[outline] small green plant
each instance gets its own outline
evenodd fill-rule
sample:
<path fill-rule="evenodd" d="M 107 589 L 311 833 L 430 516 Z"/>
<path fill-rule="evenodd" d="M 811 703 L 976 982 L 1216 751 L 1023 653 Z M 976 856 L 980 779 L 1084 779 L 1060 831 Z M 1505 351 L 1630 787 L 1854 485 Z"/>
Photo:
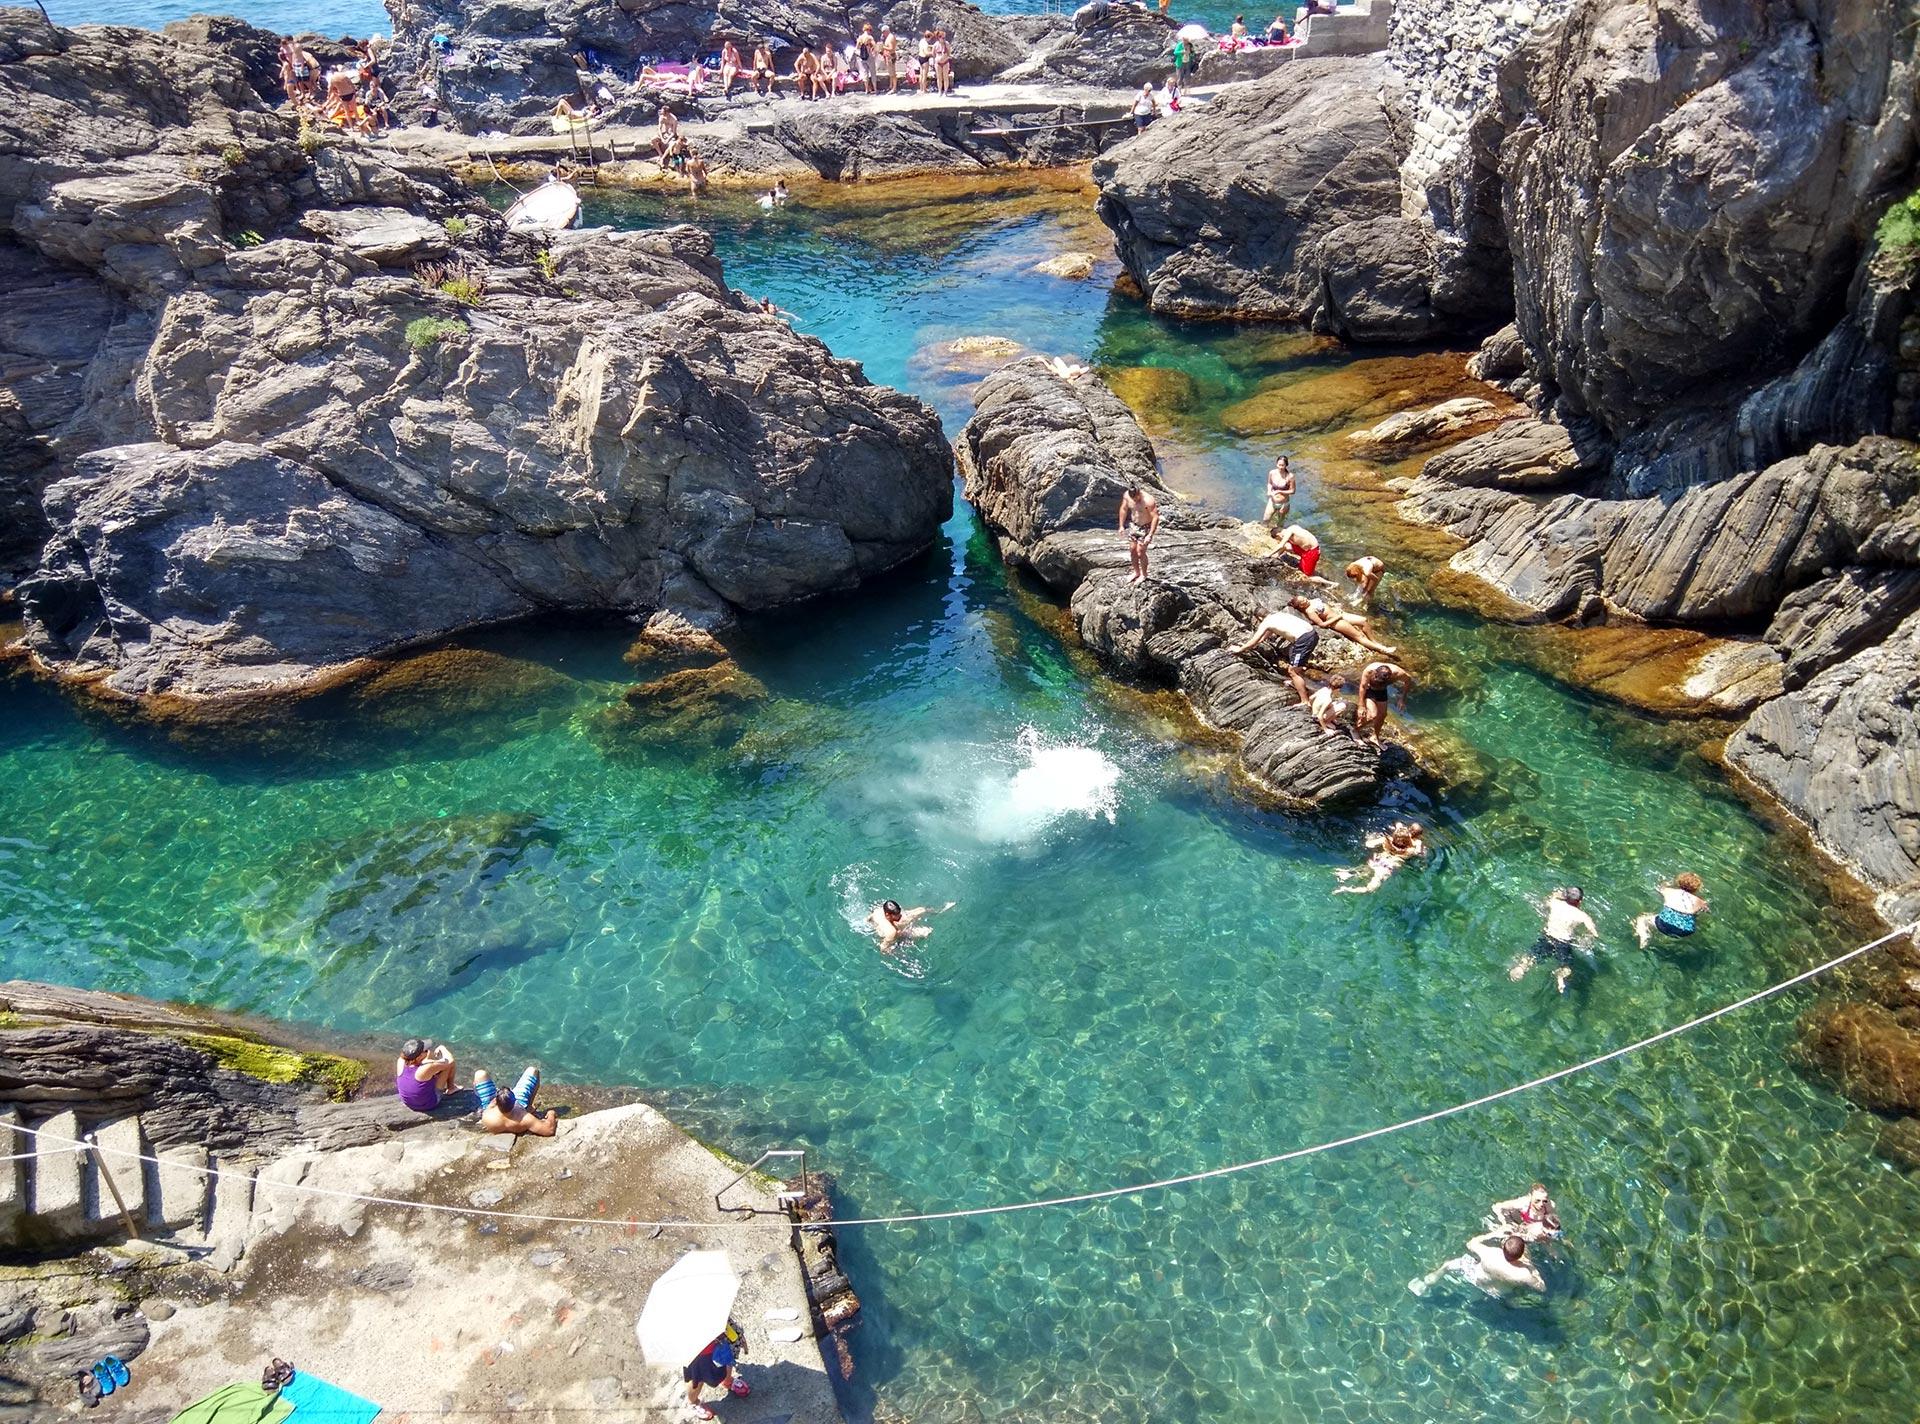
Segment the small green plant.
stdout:
<path fill-rule="evenodd" d="M 535 254 L 534 265 L 541 277 L 548 281 L 556 280 L 558 271 L 558 262 L 549 249 L 542 248 Z"/>
<path fill-rule="evenodd" d="M 467 329 L 462 322 L 435 317 L 421 317 L 409 323 L 405 331 L 405 338 L 409 347 L 416 352 L 423 352 L 444 341 L 455 340 L 465 337 Z"/>
<path fill-rule="evenodd" d="M 443 220 L 443 226 L 449 237 L 457 240 L 467 235 L 470 229 L 470 223 L 468 219 L 458 216 L 451 216 Z"/>
<path fill-rule="evenodd" d="M 330 145 L 326 135 L 303 118 L 301 122 L 297 142 L 303 153 L 311 157 L 321 149 Z"/>
<path fill-rule="evenodd" d="M 1884 279 L 1897 280 L 1910 277 L 1920 265 L 1920 190 L 1892 205 L 1881 217 L 1875 228 L 1876 251 L 1872 263 L 1875 273 Z"/>
<path fill-rule="evenodd" d="M 475 307 L 479 305 L 486 289 L 484 272 L 459 262 L 421 263 L 415 268 L 416 275 L 423 284 L 448 296 L 465 306 Z"/>
<path fill-rule="evenodd" d="M 246 162 L 247 156 L 244 150 L 237 145 L 231 144 L 222 148 L 219 156 L 228 169 L 236 169 L 240 167 Z"/>
<path fill-rule="evenodd" d="M 235 235 L 232 240 L 235 246 L 244 249 L 256 247 L 262 244 L 264 240 L 261 234 L 253 230 L 243 230 Z"/>
<path fill-rule="evenodd" d="M 218 1066 L 270 1083 L 285 1085 L 311 1083 L 322 1085 L 331 1101 L 345 1101 L 352 1097 L 367 1073 L 365 1064 L 328 1053 L 303 1053 L 224 1033 L 220 1034 L 180 1034 L 178 1040 L 207 1054 Z"/>

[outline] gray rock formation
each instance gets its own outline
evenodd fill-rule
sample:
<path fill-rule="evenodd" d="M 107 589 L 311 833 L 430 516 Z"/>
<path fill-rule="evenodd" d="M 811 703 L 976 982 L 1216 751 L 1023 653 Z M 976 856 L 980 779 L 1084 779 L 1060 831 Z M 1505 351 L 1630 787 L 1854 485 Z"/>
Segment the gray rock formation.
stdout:
<path fill-rule="evenodd" d="M 1296 804 L 1324 805 L 1359 798 L 1377 789 L 1384 776 L 1382 757 L 1344 732 L 1321 732 L 1309 718 L 1283 675 L 1226 651 L 1277 604 L 1306 586 L 1290 584 L 1291 573 L 1258 553 L 1246 527 L 1181 500 L 1158 485 L 1153 448 L 1119 398 L 1091 376 L 1064 378 L 1036 357 L 1004 367 L 983 381 L 957 449 L 966 496 L 994 532 L 1003 556 L 1067 597 L 1080 638 L 1112 671 L 1132 680 L 1178 687 L 1204 722 L 1240 737 L 1242 766 L 1258 781 Z M 1154 489 L 1164 515 L 1147 583 L 1131 584 L 1125 547 L 1113 531 L 1118 503 L 1129 481 Z M 1330 633 L 1322 638 L 1322 658 L 1351 675 L 1370 655 Z"/>
<path fill-rule="evenodd" d="M 616 80 L 631 80 L 648 58 L 677 61 L 716 56 L 724 40 L 733 39 L 746 55 L 756 37 L 773 42 L 783 74 L 797 45 L 848 44 L 863 23 L 891 25 L 904 41 L 934 27 L 951 34 L 956 76 L 963 81 L 982 79 L 1022 58 L 1019 45 L 1003 32 L 1001 18 L 986 15 L 965 0 L 897 0 L 864 11 L 816 0 L 755 0 L 743 5 L 707 2 L 644 6 L 608 0 L 544 0 L 526 5 L 470 0 L 390 0 L 396 44 L 409 64 L 425 58 L 428 38 L 439 30 L 454 42 L 438 75 L 445 113 L 466 132 L 512 128 L 516 120 L 544 120 L 558 96 L 576 89 L 574 54 L 587 54 L 597 72 Z M 615 117 L 624 121 L 635 115 L 617 110 Z"/>
<path fill-rule="evenodd" d="M 1064 24 L 1035 40 L 1025 57 L 1006 65 L 995 77 L 999 82 L 1060 82 L 1136 90 L 1144 82 L 1162 83 L 1170 73 L 1175 24 L 1151 9 L 1116 5 L 1086 25 Z"/>
<path fill-rule="evenodd" d="M 1117 252 L 1155 310 L 1178 315 L 1227 315 L 1289 320 L 1359 342 L 1411 342 L 1488 317 L 1483 307 L 1457 305 L 1434 286 L 1433 229 L 1401 216 L 1397 125 L 1398 83 L 1383 59 L 1304 60 L 1254 83 L 1224 92 L 1208 106 L 1162 120 L 1095 163 L 1100 215 L 1115 232 Z"/>
<path fill-rule="evenodd" d="M 41 63 L 0 65 L 20 158 L 0 171 L 0 200 L 36 282 L 74 265 L 95 275 L 73 300 L 83 319 L 55 351 L 49 400 L 32 405 L 18 470 L 0 490 L 40 487 L 53 532 L 39 570 L 20 586 L 30 644 L 45 668 L 112 695 L 196 700 L 313 685 L 368 654 L 539 611 L 680 612 L 705 624 L 845 586 L 926 548 L 950 506 L 950 458 L 936 418 L 726 289 L 708 238 L 689 229 L 643 234 L 572 233 L 547 245 L 506 238 L 488 210 L 445 177 L 354 149 L 302 150 L 289 119 L 266 111 L 230 58 L 147 35 L 113 41 L 38 27 Z M 170 123 L 167 84 L 210 99 Z M 113 80 L 112 45 L 135 48 L 134 81 Z"/>
<path fill-rule="evenodd" d="M 1890 635 L 1820 672 L 1799 688 L 1762 706 L 1727 743 L 1726 760 L 1804 824 L 1817 845 L 1851 869 L 1879 894 L 1881 908 L 1891 923 L 1920 917 L 1920 614 L 1909 614 Z"/>

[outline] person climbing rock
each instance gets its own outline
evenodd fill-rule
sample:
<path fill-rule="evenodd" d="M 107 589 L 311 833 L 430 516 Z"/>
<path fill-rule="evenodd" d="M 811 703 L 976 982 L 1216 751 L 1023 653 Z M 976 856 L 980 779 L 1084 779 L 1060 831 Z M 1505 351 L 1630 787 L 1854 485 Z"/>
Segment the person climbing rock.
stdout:
<path fill-rule="evenodd" d="M 1285 668 L 1300 703 L 1307 704 L 1310 699 L 1304 672 L 1305 666 L 1319 644 L 1320 632 L 1302 615 L 1291 608 L 1275 610 L 1260 622 L 1250 639 L 1228 650 L 1235 656 L 1245 655 L 1270 637 L 1278 637 L 1286 642 L 1286 649 L 1282 656 Z"/>

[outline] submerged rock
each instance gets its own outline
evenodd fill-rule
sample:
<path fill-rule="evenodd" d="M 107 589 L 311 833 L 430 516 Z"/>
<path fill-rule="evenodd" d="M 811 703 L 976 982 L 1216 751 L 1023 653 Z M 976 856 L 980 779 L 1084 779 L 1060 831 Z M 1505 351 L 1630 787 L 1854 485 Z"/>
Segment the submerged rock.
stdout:
<path fill-rule="evenodd" d="M 529 613 L 674 610 L 703 625 L 847 586 L 924 550 L 950 509 L 950 456 L 936 417 L 921 403 L 881 387 L 726 287 L 708 237 L 691 230 L 571 233 L 540 246 L 508 235 L 482 203 L 443 175 L 370 149 L 304 148 L 291 116 L 267 111 L 233 58 L 145 33 L 45 31 L 43 59 L 0 67 L 0 99 L 29 118 L 0 177 L 0 200 L 36 274 L 52 259 L 93 270 L 96 285 L 65 295 L 82 313 L 58 400 L 24 429 L 51 534 L 38 570 L 20 586 L 28 643 L 43 670 L 107 696 L 185 705 L 324 685 L 361 658 Z"/>
<path fill-rule="evenodd" d="M 1062 377 L 1043 361 L 1025 360 L 1006 367 L 984 381 L 958 449 L 966 497 L 994 532 L 1003 557 L 1066 596 L 1078 636 L 1109 670 L 1129 679 L 1177 687 L 1206 724 L 1237 737 L 1243 769 L 1259 783 L 1295 804 L 1325 805 L 1359 798 L 1378 788 L 1385 775 L 1381 754 L 1342 731 L 1322 732 L 1297 703 L 1286 677 L 1225 650 L 1298 587 L 1288 572 L 1263 557 L 1246 527 L 1181 500 L 1158 484 L 1153 447 L 1123 403 L 1093 376 Z M 1114 531 L 1117 505 L 1129 481 L 1155 490 L 1164 519 L 1145 584 L 1130 583 L 1126 548 Z M 1370 655 L 1330 633 L 1323 636 L 1321 659 L 1352 673 Z"/>

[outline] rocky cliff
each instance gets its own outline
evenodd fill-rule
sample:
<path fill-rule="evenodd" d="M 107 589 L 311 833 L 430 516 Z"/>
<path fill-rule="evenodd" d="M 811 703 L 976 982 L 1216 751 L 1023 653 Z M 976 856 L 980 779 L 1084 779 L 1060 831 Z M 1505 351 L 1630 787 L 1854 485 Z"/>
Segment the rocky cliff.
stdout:
<path fill-rule="evenodd" d="M 1062 376 L 1036 357 L 1001 368 L 983 381 L 957 448 L 965 495 L 996 535 L 1003 557 L 1067 598 L 1079 637 L 1112 672 L 1135 681 L 1178 688 L 1202 720 L 1239 740 L 1241 765 L 1254 780 L 1296 804 L 1319 806 L 1354 800 L 1378 789 L 1391 769 L 1406 769 L 1405 752 L 1391 745 L 1383 755 L 1343 731 L 1322 731 L 1299 705 L 1285 676 L 1227 650 L 1274 608 L 1307 586 L 1257 548 L 1265 536 L 1175 496 L 1159 484 L 1154 449 L 1125 405 L 1092 375 Z M 1115 530 L 1118 505 L 1129 481 L 1156 491 L 1164 517 L 1146 583 L 1130 583 L 1127 549 Z M 1370 655 L 1335 634 L 1322 638 L 1321 661 L 1354 677 Z"/>
<path fill-rule="evenodd" d="M 434 168 L 320 140 L 265 106 L 231 56 L 142 32 L 57 31 L 27 12 L 9 11 L 0 34 L 0 134 L 11 156 L 0 168 L 0 259 L 28 297 L 1 312 L 0 496 L 21 514 L 15 558 L 45 537 L 44 555 L 19 588 L 31 649 L 46 670 L 113 695 L 189 702 L 314 685 L 376 652 L 535 612 L 678 612 L 702 624 L 847 586 L 928 546 L 950 507 L 950 456 L 936 417 L 727 289 L 708 239 L 695 231 L 571 234 L 547 243 L 511 237 L 479 200 Z"/>

